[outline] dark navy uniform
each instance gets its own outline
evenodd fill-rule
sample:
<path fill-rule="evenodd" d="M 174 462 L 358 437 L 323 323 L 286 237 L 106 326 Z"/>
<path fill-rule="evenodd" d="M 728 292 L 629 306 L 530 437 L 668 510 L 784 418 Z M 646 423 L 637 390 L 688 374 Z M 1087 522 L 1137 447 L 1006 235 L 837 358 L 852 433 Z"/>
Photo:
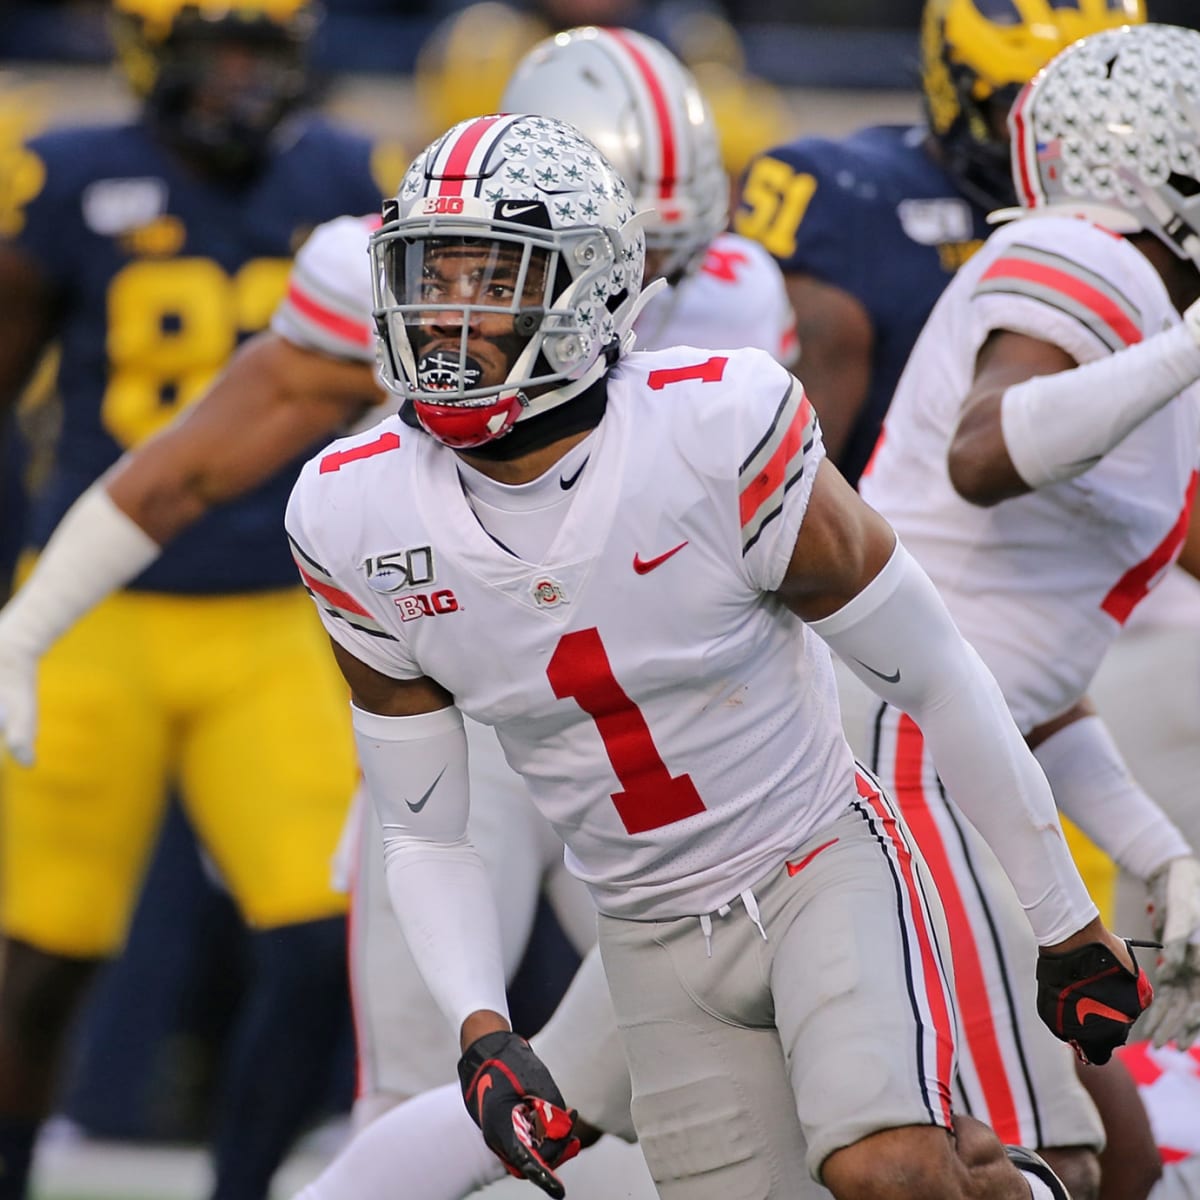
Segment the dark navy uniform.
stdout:
<path fill-rule="evenodd" d="M 5 932 L 53 953 L 85 957 L 108 956 L 120 947 L 168 786 L 175 785 L 202 840 L 251 927 L 272 928 L 336 915 L 345 901 L 330 889 L 329 865 L 357 775 L 345 689 L 290 562 L 282 518 L 295 472 L 286 470 L 253 493 L 216 509 L 176 540 L 130 589 L 109 597 L 68 632 L 40 662 L 38 759 L 33 768 L 5 770 L 0 909 Z M 166 149 L 145 123 L 54 131 L 27 142 L 21 157 L 22 200 L 3 215 L 10 242 L 32 259 L 53 292 L 63 424 L 50 477 L 32 503 L 29 543 L 42 544 L 72 502 L 107 468 L 199 396 L 243 339 L 266 326 L 285 289 L 293 254 L 311 228 L 336 216 L 379 208 L 369 142 L 314 118 L 293 120 L 276 130 L 277 148 L 243 186 L 196 173 Z"/>
<path fill-rule="evenodd" d="M 31 542 L 41 545 L 75 498 L 125 450 L 136 445 L 202 392 L 240 340 L 265 327 L 283 292 L 293 253 L 312 227 L 335 216 L 378 209 L 381 196 L 370 171 L 371 143 L 313 118 L 281 132 L 291 140 L 247 187 L 238 187 L 199 176 L 168 153 L 143 124 L 53 131 L 27 144 L 43 170 L 42 187 L 23 209 L 23 226 L 12 240 L 33 257 L 55 290 L 62 357 L 58 386 L 65 418 L 54 469 L 32 515 Z M 225 593 L 291 585 L 295 573 L 279 532 L 293 473 L 285 472 L 259 490 L 216 510 L 180 537 L 134 586 L 147 590 L 191 593 Z"/>

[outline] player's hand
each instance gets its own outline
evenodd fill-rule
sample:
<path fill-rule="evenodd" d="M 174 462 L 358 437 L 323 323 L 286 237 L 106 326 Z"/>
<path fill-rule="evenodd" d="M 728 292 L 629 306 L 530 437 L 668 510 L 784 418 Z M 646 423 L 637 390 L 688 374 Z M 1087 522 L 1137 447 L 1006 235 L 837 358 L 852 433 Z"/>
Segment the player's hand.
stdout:
<path fill-rule="evenodd" d="M 0 614 L 0 739 L 17 761 L 27 766 L 32 765 L 37 713 L 36 693 L 37 659 L 7 637 L 3 616 Z"/>
<path fill-rule="evenodd" d="M 1171 860 L 1150 879 L 1148 908 L 1156 938 L 1163 943 L 1156 978 L 1156 999 L 1140 1028 L 1158 1047 L 1172 1040 L 1185 1050 L 1200 1036 L 1200 862 L 1192 856 Z"/>
<path fill-rule="evenodd" d="M 560 1091 L 549 1072 L 522 1037 L 509 1031 L 496 1031 L 474 1040 L 459 1060 L 458 1073 L 468 1112 L 480 1127 L 486 1143 L 514 1176 L 530 1180 L 557 1200 L 566 1195 L 562 1184 L 552 1169 L 573 1158 L 580 1148 L 580 1141 L 573 1133 L 578 1114 L 566 1107 Z"/>
<path fill-rule="evenodd" d="M 1126 1042 L 1132 1024 L 1153 999 L 1154 991 L 1144 971 L 1137 965 L 1131 943 L 1125 942 L 1134 965 L 1132 971 L 1124 965 L 1110 947 L 1096 940 L 1064 953 L 1040 953 L 1037 965 L 1037 1006 L 1040 1017 L 1055 1035 L 1072 1046 L 1081 1062 L 1099 1064 L 1108 1062 L 1114 1049 Z"/>

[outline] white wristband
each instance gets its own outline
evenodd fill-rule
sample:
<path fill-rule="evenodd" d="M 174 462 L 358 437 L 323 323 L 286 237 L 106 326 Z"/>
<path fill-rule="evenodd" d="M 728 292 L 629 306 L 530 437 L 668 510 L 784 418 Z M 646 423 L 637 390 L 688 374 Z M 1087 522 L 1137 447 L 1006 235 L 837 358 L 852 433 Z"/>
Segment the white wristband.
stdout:
<path fill-rule="evenodd" d="M 36 658 L 44 654 L 51 644 L 96 604 L 135 578 L 161 554 L 161 548 L 135 521 L 118 508 L 102 485 L 97 482 L 81 495 L 64 516 L 43 551 L 32 574 L 0 614 L 0 629 L 6 642 Z"/>
<path fill-rule="evenodd" d="M 1031 489 L 1077 477 L 1092 467 L 1138 426 L 1200 377 L 1200 346 L 1185 322 L 1098 361 L 1055 374 L 1036 376 L 1009 388 L 1002 397 L 1000 415 L 1004 441 L 1014 468 Z"/>
<path fill-rule="evenodd" d="M 1170 860 L 1193 854 L 1181 832 L 1134 780 L 1101 718 L 1091 715 L 1067 725 L 1040 743 L 1034 752 L 1047 777 L 1059 808 L 1097 845 L 1135 877 L 1145 882 Z"/>

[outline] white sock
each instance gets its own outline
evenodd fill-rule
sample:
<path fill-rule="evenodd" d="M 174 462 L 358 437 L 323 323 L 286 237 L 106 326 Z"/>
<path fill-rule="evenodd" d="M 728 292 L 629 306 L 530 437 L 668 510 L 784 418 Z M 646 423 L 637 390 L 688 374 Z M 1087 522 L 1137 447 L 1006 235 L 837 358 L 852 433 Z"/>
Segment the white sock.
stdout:
<path fill-rule="evenodd" d="M 400 1189 L 408 1200 L 461 1200 L 473 1191 L 506 1176 L 500 1160 L 487 1148 L 480 1132 L 466 1111 L 458 1085 L 452 1084 L 427 1092 L 391 1109 L 358 1133 L 317 1179 L 296 1195 L 295 1200 L 394 1200 Z"/>

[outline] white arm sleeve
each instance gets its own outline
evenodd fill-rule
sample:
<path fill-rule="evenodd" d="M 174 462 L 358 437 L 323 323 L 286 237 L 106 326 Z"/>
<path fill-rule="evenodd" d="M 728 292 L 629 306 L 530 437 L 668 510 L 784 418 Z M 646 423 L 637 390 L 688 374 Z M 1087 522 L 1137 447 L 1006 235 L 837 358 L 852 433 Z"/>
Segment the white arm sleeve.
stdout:
<path fill-rule="evenodd" d="M 1134 877 L 1147 881 L 1170 860 L 1194 854 L 1179 830 L 1133 778 L 1101 718 L 1090 715 L 1061 728 L 1037 746 L 1034 752 L 1047 777 L 1059 807 L 1088 837 Z"/>
<path fill-rule="evenodd" d="M 1035 377 L 1009 388 L 1002 397 L 1000 414 L 1003 437 L 1010 458 L 1019 475 L 1032 489 L 1067 480 L 1086 472 L 1151 415 L 1200 378 L 1200 350 L 1193 324 L 1200 328 L 1200 313 L 1189 310 L 1184 323 L 1094 362 L 1054 374 Z"/>
<path fill-rule="evenodd" d="M 409 717 L 383 716 L 351 708 L 359 759 L 368 791 L 383 829 L 387 882 L 391 901 L 420 974 L 457 1036 L 466 1017 L 483 1008 L 508 1016 L 498 916 L 485 868 L 466 835 L 469 800 L 467 743 L 460 713 L 453 707 Z"/>
<path fill-rule="evenodd" d="M 135 521 L 118 508 L 100 482 L 85 491 L 64 516 L 40 556 L 32 575 L 5 607 L 0 619 L 3 641 L 36 659 L 41 656 L 53 642 L 99 602 L 134 579 L 160 555 L 162 549 Z"/>
<path fill-rule="evenodd" d="M 975 651 L 964 640 L 928 578 L 899 542 L 881 573 L 841 610 L 810 625 L 866 684 L 887 702 L 909 713 L 921 729 L 938 772 L 950 795 L 989 842 L 1013 883 L 1040 945 L 1054 945 L 1080 930 L 1099 914 L 1071 860 L 1047 781 L 1015 725 L 997 683 Z"/>

